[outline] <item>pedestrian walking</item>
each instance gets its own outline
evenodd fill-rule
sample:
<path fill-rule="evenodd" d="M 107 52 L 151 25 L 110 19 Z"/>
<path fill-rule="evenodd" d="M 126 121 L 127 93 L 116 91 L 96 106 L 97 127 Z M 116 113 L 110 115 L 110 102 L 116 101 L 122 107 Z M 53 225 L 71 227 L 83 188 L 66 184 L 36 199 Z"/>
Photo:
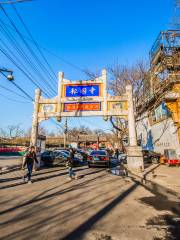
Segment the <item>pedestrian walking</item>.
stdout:
<path fill-rule="evenodd" d="M 115 155 L 114 153 L 115 157 L 116 158 L 118 159 L 119 155 L 119 151 L 116 147 L 115 151 Z"/>
<path fill-rule="evenodd" d="M 32 173 L 34 162 L 34 160 L 37 164 L 38 162 L 36 155 L 36 151 L 34 146 L 31 146 L 25 156 L 25 160 L 23 165 L 23 169 L 24 169 L 26 165 L 27 167 L 27 171 L 28 169 L 27 175 L 26 173 L 23 177 L 24 182 L 26 182 L 26 181 L 30 184 L 32 183 L 31 179 Z"/>
<path fill-rule="evenodd" d="M 74 171 L 73 170 L 73 163 L 74 155 L 74 151 L 71 147 L 70 151 L 70 155 L 67 161 L 66 165 L 68 168 L 68 172 L 69 178 L 67 179 L 71 180 L 75 178 L 76 180 L 77 178 L 77 177 Z"/>

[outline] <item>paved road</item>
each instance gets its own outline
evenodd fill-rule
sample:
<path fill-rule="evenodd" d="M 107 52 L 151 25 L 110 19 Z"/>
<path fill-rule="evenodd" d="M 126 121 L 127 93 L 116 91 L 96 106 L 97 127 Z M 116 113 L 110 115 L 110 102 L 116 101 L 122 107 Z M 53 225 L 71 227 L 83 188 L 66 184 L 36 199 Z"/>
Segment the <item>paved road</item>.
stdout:
<path fill-rule="evenodd" d="M 66 168 L 57 168 L 45 169 L 35 173 L 33 185 L 23 184 L 21 178 L 24 171 L 11 171 L 4 174 L 0 175 L 0 239 L 11 240 L 31 239 L 42 240 L 70 239 L 74 240 L 78 239 L 97 240 L 141 240 L 180 239 L 180 225 L 178 203 L 173 203 L 159 197 L 148 191 L 131 179 L 113 175 L 106 171 L 106 169 L 88 169 L 87 167 L 77 168 L 77 173 L 82 178 L 69 182 L 66 178 Z"/>
<path fill-rule="evenodd" d="M 13 157 L 6 157 L 0 156 L 0 168 L 7 167 L 11 167 L 19 165 L 22 163 L 22 157 L 18 156 L 18 157 L 11 156 Z"/>

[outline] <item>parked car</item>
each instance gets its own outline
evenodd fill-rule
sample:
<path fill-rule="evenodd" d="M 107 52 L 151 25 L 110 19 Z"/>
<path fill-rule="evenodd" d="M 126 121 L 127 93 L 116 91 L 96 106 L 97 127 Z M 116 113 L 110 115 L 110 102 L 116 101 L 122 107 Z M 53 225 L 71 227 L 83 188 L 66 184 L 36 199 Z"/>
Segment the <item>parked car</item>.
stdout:
<path fill-rule="evenodd" d="M 165 149 L 164 152 L 164 162 L 169 166 L 180 166 L 180 159 L 178 157 L 175 149 Z"/>
<path fill-rule="evenodd" d="M 142 153 L 143 153 L 144 163 L 159 163 L 160 161 L 161 154 L 159 153 L 155 153 L 157 152 L 147 150 L 143 150 Z"/>
<path fill-rule="evenodd" d="M 91 152 L 88 157 L 88 167 L 97 166 L 110 167 L 110 158 L 107 152 L 103 150 L 95 150 L 91 151 Z"/>
<path fill-rule="evenodd" d="M 88 154 L 84 151 L 81 149 L 77 149 L 75 153 L 75 156 L 80 159 L 84 161 L 87 161 Z"/>
<path fill-rule="evenodd" d="M 43 153 L 42 153 L 41 157 L 41 161 L 42 161 L 44 166 L 51 167 L 55 165 L 66 165 L 66 163 L 69 157 L 69 154 L 68 154 L 64 152 L 55 150 L 56 151 L 47 151 Z M 74 167 L 81 166 L 83 165 L 83 161 L 75 157 L 73 160 L 73 165 Z"/>
<path fill-rule="evenodd" d="M 65 164 L 66 160 L 67 162 L 67 157 L 68 157 L 65 153 L 59 152 L 49 151 L 45 151 L 45 152 L 41 154 L 41 161 L 42 161 L 44 166 L 50 167 L 54 165 Z"/>
<path fill-rule="evenodd" d="M 67 154 L 68 156 L 70 153 L 68 150 L 64 149 L 55 149 L 54 152 L 63 152 Z"/>

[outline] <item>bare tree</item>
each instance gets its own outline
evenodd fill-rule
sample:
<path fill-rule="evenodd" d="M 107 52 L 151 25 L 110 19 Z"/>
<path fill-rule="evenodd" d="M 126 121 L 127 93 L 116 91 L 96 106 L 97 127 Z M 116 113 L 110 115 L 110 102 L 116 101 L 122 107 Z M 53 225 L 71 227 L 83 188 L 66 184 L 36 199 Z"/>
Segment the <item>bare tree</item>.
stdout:
<path fill-rule="evenodd" d="M 110 75 L 109 86 L 109 90 L 116 96 L 120 96 L 124 93 L 126 89 L 126 85 L 131 84 L 133 88 L 133 92 L 135 103 L 136 104 L 141 98 L 144 92 L 144 85 L 146 77 L 148 73 L 148 65 L 142 61 L 140 61 L 130 66 L 117 64 L 115 64 L 107 69 Z M 115 129 L 119 132 L 119 139 L 122 146 L 122 148 L 124 148 L 124 144 L 123 140 L 128 134 L 127 124 L 119 119 L 111 117 L 110 121 Z M 118 124 L 116 123 L 118 120 Z"/>
<path fill-rule="evenodd" d="M 125 91 L 126 85 L 131 84 L 133 87 L 133 91 L 134 97 L 135 97 L 137 101 L 141 95 L 142 95 L 144 83 L 144 79 L 146 78 L 148 71 L 148 63 L 147 65 L 144 61 L 140 61 L 130 66 L 116 64 L 108 68 L 108 71 L 110 75 L 109 86 L 109 90 L 111 90 L 112 91 L 114 95 L 119 96 L 126 92 Z"/>
<path fill-rule="evenodd" d="M 122 65 L 118 63 L 115 64 L 107 68 L 108 70 L 109 77 L 108 86 L 109 91 L 113 93 L 113 95 L 117 96 L 121 96 L 125 92 L 126 88 L 126 85 L 131 84 L 133 88 L 133 91 L 135 103 L 139 101 L 143 95 L 144 91 L 144 85 L 146 77 L 148 73 L 148 64 L 143 61 L 139 61 L 129 66 L 127 65 Z M 115 118 L 111 117 L 111 122 L 113 127 L 119 132 L 119 136 L 120 142 L 123 148 L 123 141 L 124 137 L 128 135 L 128 133 L 127 124 L 123 124 L 125 123 L 119 119 L 118 120 L 118 126 L 115 122 L 117 118 Z M 84 71 L 89 77 L 94 78 L 98 77 L 100 75 L 100 71 L 96 71 L 94 74 L 94 72 L 87 69 Z"/>
<path fill-rule="evenodd" d="M 38 130 L 38 134 L 41 135 L 43 135 L 48 136 L 49 134 L 48 130 L 44 127 L 43 126 L 39 126 Z M 28 128 L 26 132 L 25 131 L 24 136 L 28 137 L 32 136 L 31 135 L 32 128 L 30 128 L 32 127 Z"/>
<path fill-rule="evenodd" d="M 12 139 L 14 138 L 23 136 L 24 132 L 25 131 L 21 128 L 21 124 L 16 124 L 18 125 L 9 125 L 5 128 L 2 129 L 1 127 L 0 131 L 0 135 L 5 138 L 9 138 Z"/>
<path fill-rule="evenodd" d="M 79 135 L 85 135 L 92 134 L 91 130 L 87 127 L 83 125 L 78 128 L 76 127 L 69 129 L 68 130 L 68 135 L 70 136 L 77 137 Z"/>

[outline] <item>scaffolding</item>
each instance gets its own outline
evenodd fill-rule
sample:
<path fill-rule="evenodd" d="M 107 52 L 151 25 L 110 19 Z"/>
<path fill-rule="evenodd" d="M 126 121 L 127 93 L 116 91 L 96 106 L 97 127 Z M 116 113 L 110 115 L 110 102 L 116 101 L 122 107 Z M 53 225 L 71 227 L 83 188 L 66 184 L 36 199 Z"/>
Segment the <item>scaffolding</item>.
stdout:
<path fill-rule="evenodd" d="M 180 118 L 178 121 L 180 110 L 180 64 L 180 30 L 170 30 L 161 32 L 152 47 L 149 54 L 150 60 L 150 68 L 144 80 L 143 92 L 141 97 L 137 104 L 137 114 L 140 115 L 147 110 L 149 114 L 163 102 L 166 102 L 168 107 L 171 111 L 174 122 L 176 122 L 179 127 L 180 125 Z"/>

